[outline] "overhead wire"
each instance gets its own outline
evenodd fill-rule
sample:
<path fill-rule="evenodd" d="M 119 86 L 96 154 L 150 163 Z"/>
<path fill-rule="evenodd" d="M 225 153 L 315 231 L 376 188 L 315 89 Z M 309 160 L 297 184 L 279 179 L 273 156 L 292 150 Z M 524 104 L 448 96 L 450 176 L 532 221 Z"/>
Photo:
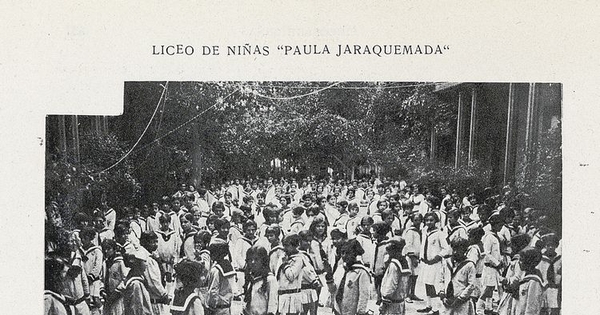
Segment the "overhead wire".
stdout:
<path fill-rule="evenodd" d="M 129 156 L 133 151 L 146 133 L 150 126 L 163 100 L 168 87 L 168 82 L 167 80 L 164 86 L 163 85 L 163 90 L 161 94 L 160 98 L 154 111 L 142 133 L 134 144 L 130 149 L 129 151 L 125 153 L 122 157 L 110 166 L 99 172 L 97 173 L 99 174 L 103 173 L 113 168 L 119 164 Z"/>
<path fill-rule="evenodd" d="M 227 99 L 235 93 L 240 91 L 236 89 L 236 90 L 232 92 L 220 100 L 218 100 L 212 105 L 205 109 L 201 112 L 180 125 L 159 137 L 156 138 L 152 141 L 146 144 L 145 144 L 136 150 L 141 150 L 151 145 L 168 136 L 193 121 L 199 118 L 199 117 L 213 108 L 223 101 Z"/>
<path fill-rule="evenodd" d="M 353 82 L 345 81 L 343 82 L 339 82 L 340 85 L 329 87 L 329 89 L 336 90 L 345 90 L 378 89 L 397 89 L 418 87 L 429 86 L 433 86 L 438 83 L 430 82 L 416 83 L 412 84 L 396 85 L 358 86 L 343 86 L 340 84 L 355 83 L 365 83 L 363 82 Z M 256 87 L 271 88 L 299 89 L 316 89 L 312 86 L 290 86 L 267 84 L 261 84 L 259 83 Z M 285 83 L 291 83 L 289 82 L 282 82 Z"/>
<path fill-rule="evenodd" d="M 260 93 L 255 90 L 254 90 L 253 94 L 260 97 L 273 100 L 287 100 L 300 98 L 319 93 L 320 92 L 324 91 L 342 83 L 343 82 L 336 82 L 334 83 L 322 88 L 304 94 L 286 97 L 274 97 L 265 95 Z"/>
<path fill-rule="evenodd" d="M 221 100 L 217 100 L 215 103 L 185 122 L 161 136 L 157 137 L 152 141 L 136 149 L 137 146 L 146 133 L 154 118 L 165 96 L 168 85 L 168 80 L 165 84 L 158 103 L 149 121 L 141 135 L 127 153 L 126 153 L 118 160 L 110 166 L 99 172 L 99 174 L 107 171 L 118 165 L 130 155 L 135 150 L 141 150 L 157 142 L 175 132 L 191 122 L 195 120 L 235 93 L 239 91 L 239 89 L 237 89 L 226 96 Z M 377 86 L 357 87 L 339 86 L 340 84 L 349 82 L 345 82 L 337 81 L 325 87 L 314 90 L 310 92 L 298 95 L 284 97 L 270 96 L 265 95 L 254 90 L 252 94 L 262 98 L 274 100 L 288 100 L 300 98 L 316 94 L 329 89 L 343 90 L 344 89 L 383 89 L 404 88 L 434 85 L 436 83 L 427 83 L 407 85 L 389 86 Z M 286 86 L 264 85 L 259 84 L 260 87 L 287 88 L 309 89 L 308 88 L 314 89 L 314 87 L 304 87 L 298 86 L 294 87 Z M 164 110 L 164 105 L 161 113 L 161 123 Z M 160 131 L 160 121 L 159 123 L 156 132 Z"/>

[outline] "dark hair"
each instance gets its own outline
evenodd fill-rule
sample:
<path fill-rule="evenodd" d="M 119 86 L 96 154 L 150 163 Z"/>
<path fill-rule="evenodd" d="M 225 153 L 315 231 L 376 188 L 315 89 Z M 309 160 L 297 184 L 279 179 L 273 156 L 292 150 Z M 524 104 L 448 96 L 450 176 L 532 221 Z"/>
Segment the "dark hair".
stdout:
<path fill-rule="evenodd" d="M 214 225 L 215 229 L 220 230 L 225 226 L 230 227 L 230 225 L 229 221 L 226 220 L 221 218 L 217 218 L 214 222 Z"/>
<path fill-rule="evenodd" d="M 259 290 L 264 293 L 267 289 L 268 285 L 267 281 L 267 277 L 270 273 L 269 260 L 269 255 L 267 251 L 264 247 L 260 246 L 254 245 L 247 251 L 246 260 L 246 265 L 249 266 L 252 259 L 256 260 L 256 265 L 259 266 L 258 270 L 253 270 L 252 276 L 259 278 L 259 277 L 263 277 L 263 282 L 261 287 Z M 245 290 L 246 300 L 250 300 L 250 290 Z"/>
<path fill-rule="evenodd" d="M 313 215 L 317 215 L 320 211 L 320 210 L 319 206 L 315 205 L 310 206 L 308 209 L 306 209 L 307 216 L 309 212 L 315 214 Z"/>
<path fill-rule="evenodd" d="M 394 215 L 394 214 L 391 209 L 387 209 L 381 212 L 381 217 L 383 221 L 384 219 L 384 221 L 389 217 L 393 217 Z"/>
<path fill-rule="evenodd" d="M 450 210 L 447 215 L 448 217 L 459 218 L 460 216 L 459 210 L 455 209 L 451 210 Z"/>
<path fill-rule="evenodd" d="M 80 231 L 80 235 L 79 233 L 81 239 L 93 240 L 93 239 L 96 235 L 96 230 L 90 227 L 85 227 Z"/>
<path fill-rule="evenodd" d="M 122 223 L 120 223 L 116 225 L 114 231 L 115 236 L 122 236 L 127 234 L 129 228 L 128 227 L 128 226 Z"/>
<path fill-rule="evenodd" d="M 209 226 L 207 225 L 212 224 L 214 225 L 216 220 L 217 220 L 220 218 L 213 214 L 212 214 L 210 215 L 209 215 L 206 221 L 206 225 Z"/>
<path fill-rule="evenodd" d="M 528 234 L 522 233 L 523 234 L 518 234 L 512 237 L 511 240 L 511 246 L 513 253 L 517 254 L 518 253 L 523 249 L 528 246 L 529 243 L 531 238 Z"/>
<path fill-rule="evenodd" d="M 363 224 L 368 224 L 372 225 L 374 222 L 373 218 L 370 216 L 365 216 L 361 219 L 360 223 L 361 227 Z"/>
<path fill-rule="evenodd" d="M 463 206 L 461 210 L 460 210 L 462 214 L 469 213 L 467 214 L 472 214 L 473 212 L 472 207 L 470 206 Z"/>
<path fill-rule="evenodd" d="M 388 204 L 386 200 L 379 200 L 377 203 L 377 207 L 379 207 L 381 205 L 385 204 L 387 207 L 387 203 Z"/>
<path fill-rule="evenodd" d="M 506 208 L 502 208 L 499 212 L 499 214 L 504 221 L 507 218 L 511 218 L 515 216 L 515 214 L 514 210 L 508 207 L 504 207 Z"/>
<path fill-rule="evenodd" d="M 480 242 L 485 233 L 485 231 L 480 227 L 475 227 L 469 231 L 469 243 L 472 244 L 476 244 Z"/>
<path fill-rule="evenodd" d="M 214 261 L 221 260 L 228 255 L 229 255 L 229 247 L 227 243 L 223 243 L 219 242 L 217 243 L 213 243 L 209 245 L 208 249 L 210 253 L 211 259 Z"/>
<path fill-rule="evenodd" d="M 104 252 L 108 249 L 110 248 L 115 249 L 117 248 L 117 243 L 115 240 L 111 239 L 106 239 L 102 241 L 101 246 Z"/>
<path fill-rule="evenodd" d="M 345 252 L 350 253 L 356 256 L 365 254 L 364 253 L 364 249 L 356 239 L 352 239 L 348 241 L 342 246 L 342 252 Z"/>
<path fill-rule="evenodd" d="M 460 239 L 455 240 L 457 241 L 452 242 L 451 247 L 452 245 L 453 250 L 455 251 L 459 249 L 463 249 L 466 252 L 470 244 L 468 240 Z"/>
<path fill-rule="evenodd" d="M 318 206 L 319 203 L 320 205 L 322 201 L 327 201 L 326 197 L 320 196 L 316 198 L 316 202 Z"/>
<path fill-rule="evenodd" d="M 225 211 L 225 207 L 223 203 L 224 202 L 219 201 L 215 201 L 212 206 L 212 210 L 213 212 L 217 209 L 224 211 Z"/>
<path fill-rule="evenodd" d="M 180 279 L 184 286 L 188 286 L 192 285 L 199 284 L 201 274 L 205 273 L 203 265 L 198 262 L 186 259 L 185 259 L 180 262 L 173 267 L 176 273 L 178 278 Z"/>
<path fill-rule="evenodd" d="M 358 203 L 354 202 L 352 202 L 348 204 L 348 211 L 350 211 L 352 209 L 359 209 L 359 207 Z"/>
<path fill-rule="evenodd" d="M 270 204 L 266 206 L 265 206 L 262 212 L 262 214 L 265 220 L 269 217 L 271 217 L 275 215 L 276 214 L 276 210 L 275 210 L 270 206 L 272 204 Z"/>
<path fill-rule="evenodd" d="M 390 240 L 387 247 L 387 251 L 391 254 L 395 254 L 393 256 L 394 258 L 398 258 L 402 256 L 402 251 L 405 246 L 406 243 L 404 239 L 400 238 L 401 239 L 394 239 Z"/>
<path fill-rule="evenodd" d="M 193 223 L 195 219 L 193 215 L 194 214 L 188 213 L 184 213 L 180 216 L 180 220 L 181 218 L 185 218 L 188 221 L 192 223 Z"/>
<path fill-rule="evenodd" d="M 171 218 L 170 215 L 161 215 L 159 218 L 159 223 L 161 224 L 165 223 L 169 223 L 171 222 Z"/>
<path fill-rule="evenodd" d="M 199 230 L 194 236 L 194 243 L 202 243 L 208 245 L 210 242 L 212 236 L 211 233 L 205 230 Z"/>
<path fill-rule="evenodd" d="M 73 217 L 73 222 L 75 222 L 75 224 L 80 224 L 83 222 L 89 222 L 90 220 L 90 216 L 83 212 L 77 212 Z"/>
<path fill-rule="evenodd" d="M 106 221 L 105 215 L 104 215 L 102 211 L 95 211 L 93 217 L 94 220 L 103 219 L 101 220 Z"/>
<path fill-rule="evenodd" d="M 304 212 L 304 207 L 300 206 L 296 206 L 298 207 L 295 207 L 292 211 L 293 214 L 297 216 L 298 215 L 302 215 Z"/>
<path fill-rule="evenodd" d="M 265 231 L 265 235 L 273 233 L 276 237 L 279 237 L 281 233 L 281 230 L 279 226 L 275 225 L 271 225 L 267 227 Z"/>
<path fill-rule="evenodd" d="M 251 220 L 246 220 L 248 221 L 244 222 L 242 226 L 243 230 L 245 230 L 249 227 L 253 226 L 253 227 L 257 228 L 257 223 L 255 221 Z"/>
<path fill-rule="evenodd" d="M 287 194 L 285 195 L 280 195 L 278 200 L 281 200 L 282 198 L 286 200 L 286 204 L 289 204 L 290 202 L 290 198 Z"/>
<path fill-rule="evenodd" d="M 347 237 L 347 232 L 343 232 L 343 231 L 337 228 L 333 228 L 330 234 L 332 239 L 336 237 L 343 238 L 341 239 L 346 239 Z"/>
<path fill-rule="evenodd" d="M 559 245 L 559 238 L 554 233 L 550 233 L 542 236 L 542 240 L 545 246 L 546 245 L 552 245 L 556 247 Z"/>
<path fill-rule="evenodd" d="M 302 230 L 298 232 L 298 234 L 303 241 L 308 241 L 309 243 L 312 239 L 312 235 L 310 231 L 306 230 Z M 332 232 L 333 234 L 333 231 Z"/>
<path fill-rule="evenodd" d="M 390 227 L 387 223 L 383 222 L 377 222 L 372 225 L 374 232 L 380 235 L 385 235 L 390 232 Z"/>
<path fill-rule="evenodd" d="M 325 220 L 320 217 L 316 217 L 311 224 L 309 228 L 309 230 L 313 236 L 313 237 L 317 237 L 316 230 L 317 225 L 319 224 L 323 224 L 324 226 L 324 235 L 327 235 L 327 225 L 325 221 Z"/>
<path fill-rule="evenodd" d="M 433 217 L 435 222 L 439 222 L 439 218 L 437 214 L 433 212 L 429 212 L 424 215 L 424 220 L 425 220 L 429 217 Z"/>
<path fill-rule="evenodd" d="M 542 255 L 540 251 L 536 248 L 530 247 L 526 247 L 519 252 L 519 259 L 522 263 L 524 272 L 525 271 L 529 271 L 535 269 L 536 267 L 540 262 L 542 258 Z"/>
<path fill-rule="evenodd" d="M 300 244 L 301 239 L 299 235 L 297 234 L 292 234 L 288 235 L 283 239 L 282 244 L 285 244 L 290 245 L 294 247 L 298 247 Z"/>
<path fill-rule="evenodd" d="M 494 212 L 488 217 L 488 221 L 490 224 L 494 224 L 501 223 L 503 222 L 503 218 L 501 216 L 498 212 Z"/>
<path fill-rule="evenodd" d="M 64 267 L 64 263 L 57 259 L 45 259 L 44 265 L 45 269 L 44 274 L 44 289 L 59 292 L 59 285 L 62 281 L 61 273 Z"/>
<path fill-rule="evenodd" d="M 147 248 L 151 241 L 159 239 L 155 232 L 151 231 L 147 231 L 149 232 L 143 232 L 140 237 L 140 245 L 145 248 L 147 249 Z"/>
<path fill-rule="evenodd" d="M 246 205 L 241 205 L 239 208 L 241 211 L 245 213 L 248 212 L 252 210 L 251 207 L 250 207 Z"/>

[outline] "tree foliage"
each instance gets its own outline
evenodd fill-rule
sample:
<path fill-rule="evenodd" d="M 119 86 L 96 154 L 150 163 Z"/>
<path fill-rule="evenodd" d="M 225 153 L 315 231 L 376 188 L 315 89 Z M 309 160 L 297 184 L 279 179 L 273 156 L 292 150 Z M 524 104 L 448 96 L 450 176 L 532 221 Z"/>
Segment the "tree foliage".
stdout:
<path fill-rule="evenodd" d="M 517 166 L 517 171 L 516 186 L 522 191 L 532 198 L 531 203 L 542 209 L 555 210 L 560 210 L 562 202 L 562 147 L 561 130 L 560 125 L 542 133 L 533 151 L 529 152 L 528 161 L 536 160 L 536 163 L 525 161 Z"/>
<path fill-rule="evenodd" d="M 449 122 L 454 116 L 452 105 L 440 102 L 432 93 L 433 85 L 424 83 L 346 82 L 326 89 L 332 82 L 177 82 L 168 84 L 165 98 L 156 119 L 151 123 L 149 135 L 140 144 L 133 157 L 137 176 L 154 180 L 153 185 L 171 189 L 180 181 L 190 182 L 236 176 L 252 176 L 273 171 L 270 163 L 275 159 L 282 160 L 286 171 L 296 170 L 301 175 L 320 172 L 323 168 L 330 167 L 348 175 L 355 166 L 370 164 L 384 165 L 391 173 L 416 176 L 415 167 L 423 162 L 428 150 L 430 131 L 433 126 L 440 134 L 449 133 Z M 125 113 L 120 119 L 121 132 L 130 142 L 142 132 L 152 113 L 165 86 L 160 83 L 127 83 Z M 164 193 L 154 189 L 147 189 L 154 195 Z"/>
<path fill-rule="evenodd" d="M 108 203 L 117 207 L 124 206 L 123 202 L 129 202 L 139 197 L 141 190 L 141 184 L 133 174 L 133 162 L 126 160 L 118 167 L 102 172 L 126 153 L 127 143 L 119 140 L 114 134 L 105 135 L 83 134 L 80 141 L 80 161 L 76 161 L 72 155 L 64 154 L 50 155 L 46 162 L 46 178 L 45 193 L 48 205 L 52 200 L 58 204 L 62 216 L 68 225 L 72 213 L 85 212 L 91 214 L 100 204 L 104 194 Z"/>

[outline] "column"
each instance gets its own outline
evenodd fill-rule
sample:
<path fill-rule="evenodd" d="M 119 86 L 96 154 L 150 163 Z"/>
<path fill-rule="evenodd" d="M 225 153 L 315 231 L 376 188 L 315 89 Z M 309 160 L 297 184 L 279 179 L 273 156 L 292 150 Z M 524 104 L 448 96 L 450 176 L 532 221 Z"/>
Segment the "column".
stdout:
<path fill-rule="evenodd" d="M 436 157 L 436 143 L 437 143 L 435 126 L 433 126 L 431 130 L 430 149 L 430 161 L 433 162 L 435 161 Z"/>
<path fill-rule="evenodd" d="M 535 94 L 535 89 L 536 87 L 534 82 L 529 84 L 528 98 L 526 124 L 525 147 L 525 152 L 528 154 L 533 147 L 535 139 L 536 124 L 535 114 L 536 110 L 535 101 L 536 103 Z"/>
<path fill-rule="evenodd" d="M 101 129 L 102 131 L 101 124 L 101 117 L 99 116 L 95 116 L 94 119 L 94 125 L 95 133 L 99 135 L 100 133 L 101 135 Z"/>
<path fill-rule="evenodd" d="M 106 116 L 102 116 L 103 124 L 103 133 L 106 134 L 108 133 L 108 125 L 107 118 Z"/>
<path fill-rule="evenodd" d="M 458 103 L 457 126 L 456 136 L 455 153 L 455 162 L 454 167 L 457 168 L 460 166 L 460 160 L 462 144 L 463 116 L 463 97 L 462 92 L 459 92 L 458 99 Z"/>
<path fill-rule="evenodd" d="M 477 119 L 476 113 L 477 103 L 477 90 L 473 86 L 471 96 L 471 106 L 470 121 L 469 136 L 468 159 L 468 163 L 470 166 L 474 159 L 475 134 L 475 131 Z"/>
<path fill-rule="evenodd" d="M 506 136 L 505 155 L 504 160 L 503 181 L 503 185 L 506 185 L 512 178 L 513 167 L 514 157 L 512 154 L 513 141 L 514 127 L 514 103 L 515 93 L 514 84 L 510 82 L 509 87 L 508 106 L 507 113 Z"/>
<path fill-rule="evenodd" d="M 73 115 L 71 123 L 73 140 L 74 152 L 76 162 L 79 162 L 80 160 L 79 140 L 78 125 L 78 115 Z"/>
<path fill-rule="evenodd" d="M 59 150 L 63 152 L 67 150 L 66 130 L 65 121 L 65 116 L 63 115 L 59 115 L 58 118 L 59 141 Z"/>

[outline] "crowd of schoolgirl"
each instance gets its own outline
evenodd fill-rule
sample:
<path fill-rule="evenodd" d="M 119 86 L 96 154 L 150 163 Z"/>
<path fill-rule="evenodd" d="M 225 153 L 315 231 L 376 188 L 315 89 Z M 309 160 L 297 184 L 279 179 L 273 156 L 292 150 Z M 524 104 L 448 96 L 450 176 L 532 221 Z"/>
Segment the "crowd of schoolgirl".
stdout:
<path fill-rule="evenodd" d="M 125 207 L 118 213 L 105 202 L 91 213 L 80 212 L 73 215 L 73 229 L 64 229 L 56 204 L 48 205 L 46 213 L 45 314 L 153 314 L 230 314 L 233 300 L 244 301 L 243 314 L 316 314 L 321 307 L 331 308 L 334 314 L 405 314 L 406 303 L 421 303 L 424 307 L 416 311 L 425 314 L 559 314 L 561 290 L 561 241 L 544 211 L 523 207 L 511 187 L 504 187 L 497 196 L 487 189 L 479 195 L 466 191 L 461 198 L 457 192 L 441 188 L 438 192 L 416 185 L 375 179 L 346 182 L 333 180 L 317 182 L 309 178 L 298 184 L 295 180 L 235 181 L 205 190 L 182 184 L 175 194 L 140 208 Z M 424 284 L 423 297 L 417 297 L 417 282 Z"/>

